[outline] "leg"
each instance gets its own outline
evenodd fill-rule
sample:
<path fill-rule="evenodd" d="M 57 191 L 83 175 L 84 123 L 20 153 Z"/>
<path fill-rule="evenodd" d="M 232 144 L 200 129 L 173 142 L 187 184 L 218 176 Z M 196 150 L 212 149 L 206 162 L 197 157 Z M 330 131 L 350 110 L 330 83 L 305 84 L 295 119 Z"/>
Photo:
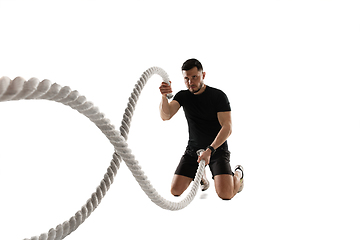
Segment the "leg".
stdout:
<path fill-rule="evenodd" d="M 209 166 L 212 173 L 214 177 L 215 188 L 218 195 L 221 199 L 228 200 L 232 199 L 240 189 L 241 182 L 240 177 L 241 179 L 240 173 L 236 170 L 234 176 L 230 164 L 230 151 L 222 149 L 218 149 L 215 153 L 213 157 L 211 158 Z"/>
<path fill-rule="evenodd" d="M 180 196 L 188 187 L 195 177 L 196 172 L 198 167 L 197 158 L 197 156 L 195 152 L 194 153 L 187 149 L 182 157 L 174 175 L 171 186 L 171 193 L 175 196 Z"/>
<path fill-rule="evenodd" d="M 219 197 L 224 200 L 229 200 L 233 198 L 238 192 L 239 191 L 242 184 L 241 178 L 241 174 L 239 171 L 235 171 L 234 177 L 233 175 L 227 174 L 216 175 L 214 178 L 215 186 L 216 191 Z"/>
<path fill-rule="evenodd" d="M 171 188 L 171 193 L 175 196 L 180 196 L 188 187 L 193 180 L 192 178 L 180 175 L 175 174 L 172 181 Z"/>

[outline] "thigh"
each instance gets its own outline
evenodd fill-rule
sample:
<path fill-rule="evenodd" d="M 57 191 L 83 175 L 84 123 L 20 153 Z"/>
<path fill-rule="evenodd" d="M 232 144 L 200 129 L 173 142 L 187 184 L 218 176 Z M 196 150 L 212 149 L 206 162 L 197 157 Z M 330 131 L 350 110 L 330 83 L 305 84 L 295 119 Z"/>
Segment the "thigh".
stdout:
<path fill-rule="evenodd" d="M 180 196 L 188 187 L 192 181 L 194 179 L 184 176 L 174 174 L 173 180 L 171 186 L 171 193 L 175 196 Z"/>
<path fill-rule="evenodd" d="M 216 191 L 220 198 L 226 199 L 230 199 L 233 197 L 234 187 L 234 183 L 233 176 L 228 174 L 222 174 L 220 175 L 216 175 L 214 178 L 214 182 Z"/>
<path fill-rule="evenodd" d="M 215 154 L 211 157 L 209 166 L 213 176 L 213 179 L 215 179 L 214 177 L 218 175 L 224 175 L 222 174 L 229 175 L 233 175 L 230 164 L 230 153 L 228 150 L 224 150 L 220 149 L 221 150 L 217 150 Z"/>
<path fill-rule="evenodd" d="M 192 154 L 192 153 L 187 150 L 182 157 L 175 172 L 175 175 L 179 175 L 187 177 L 193 179 L 195 178 L 196 172 L 198 168 L 197 155 Z"/>
<path fill-rule="evenodd" d="M 175 174 L 172 181 L 172 188 L 174 188 L 180 190 L 185 191 L 190 184 L 193 180 L 193 179 L 188 177 Z"/>

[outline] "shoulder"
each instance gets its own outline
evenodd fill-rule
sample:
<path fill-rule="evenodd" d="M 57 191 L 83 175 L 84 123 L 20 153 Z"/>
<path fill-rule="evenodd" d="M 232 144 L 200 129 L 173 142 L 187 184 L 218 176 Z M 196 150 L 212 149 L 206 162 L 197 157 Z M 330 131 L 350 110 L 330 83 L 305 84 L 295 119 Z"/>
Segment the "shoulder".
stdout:
<path fill-rule="evenodd" d="M 207 86 L 208 89 L 211 94 L 218 96 L 225 96 L 226 98 L 226 94 L 221 90 L 213 87 Z"/>
<path fill-rule="evenodd" d="M 175 95 L 173 99 L 173 100 L 177 101 L 180 105 L 183 105 L 184 100 L 186 100 L 186 97 L 188 93 L 188 90 L 182 90 L 177 93 Z"/>
<path fill-rule="evenodd" d="M 227 96 L 222 90 L 211 87 L 209 87 L 209 92 L 211 96 L 213 103 L 216 108 L 217 112 L 222 112 L 231 111 L 231 109 L 229 100 Z"/>

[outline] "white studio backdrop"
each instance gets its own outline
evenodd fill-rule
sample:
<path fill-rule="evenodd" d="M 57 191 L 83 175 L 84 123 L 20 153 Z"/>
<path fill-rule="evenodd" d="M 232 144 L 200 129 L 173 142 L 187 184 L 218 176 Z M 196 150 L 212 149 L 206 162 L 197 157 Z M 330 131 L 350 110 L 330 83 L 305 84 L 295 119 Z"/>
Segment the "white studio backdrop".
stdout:
<path fill-rule="evenodd" d="M 10 1 L 0 0 L 0 76 L 48 79 L 78 91 L 92 101 L 118 128 L 130 93 L 143 71 L 152 66 L 159 66 L 169 74 L 175 93 L 184 88 L 180 67 L 186 59 L 194 57 L 201 61 L 207 73 L 204 83 L 223 90 L 228 96 L 232 107 L 233 133 L 229 140 L 232 166 L 243 164 L 245 171 L 245 189 L 231 201 L 222 201 L 216 195 L 213 184 L 206 193 L 199 192 L 193 203 L 182 211 L 172 212 L 160 209 L 147 198 L 123 162 L 111 188 L 94 213 L 68 239 L 142 239 L 146 238 L 167 239 L 223 238 L 254 239 L 272 238 L 281 239 L 358 239 L 359 213 L 358 177 L 360 132 L 359 96 L 360 30 L 359 3 L 355 1 L 200 1 Z M 43 101 L 0 102 L 0 181 L 1 187 L 0 210 L 0 239 L 24 239 L 46 232 L 69 218 L 78 211 L 98 185 L 111 160 L 113 148 L 103 134 L 83 116 L 64 105 Z M 160 77 L 155 76 L 150 79 L 141 96 L 133 120 L 128 141 L 130 147 L 156 189 L 166 198 L 174 201 L 178 200 L 170 195 L 169 190 L 173 173 L 186 146 L 187 126 L 182 110 L 169 122 L 162 122 L 158 113 Z"/>

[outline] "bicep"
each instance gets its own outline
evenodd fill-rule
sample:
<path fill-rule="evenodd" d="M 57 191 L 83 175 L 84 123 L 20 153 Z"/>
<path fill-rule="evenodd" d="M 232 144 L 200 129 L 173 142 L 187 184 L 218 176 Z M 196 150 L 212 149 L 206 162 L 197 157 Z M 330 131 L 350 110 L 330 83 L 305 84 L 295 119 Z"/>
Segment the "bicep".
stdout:
<path fill-rule="evenodd" d="M 171 118 L 177 113 L 181 106 L 180 105 L 178 101 L 174 100 L 173 100 L 169 103 L 170 111 L 170 118 Z"/>

